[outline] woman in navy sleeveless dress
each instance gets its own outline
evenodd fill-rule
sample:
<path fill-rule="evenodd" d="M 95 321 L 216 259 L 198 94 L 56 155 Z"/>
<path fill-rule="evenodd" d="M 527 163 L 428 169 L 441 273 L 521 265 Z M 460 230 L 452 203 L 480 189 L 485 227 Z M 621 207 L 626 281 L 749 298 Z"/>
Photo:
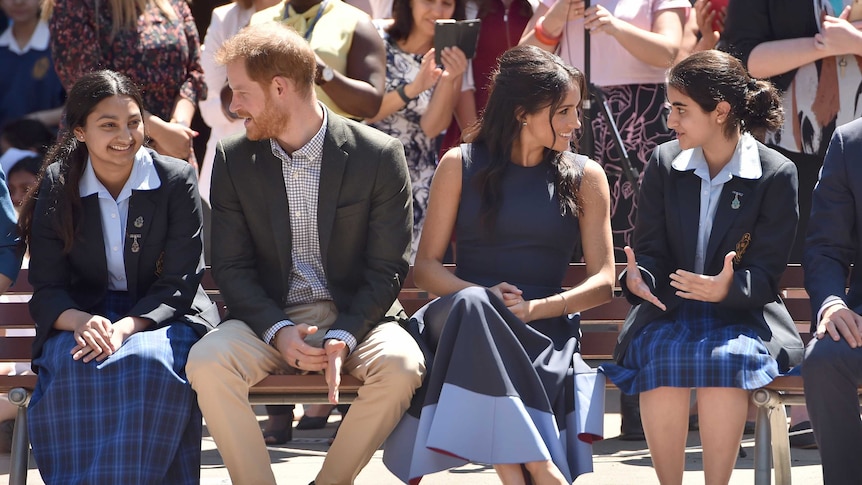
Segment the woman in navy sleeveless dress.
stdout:
<path fill-rule="evenodd" d="M 609 193 L 606 178 L 599 164 L 566 151 L 580 123 L 578 116 L 584 84 L 582 74 L 553 55 L 533 47 L 518 47 L 502 55 L 483 119 L 474 130 L 475 142 L 450 150 L 443 158 L 432 183 L 429 211 L 415 266 L 416 284 L 433 294 L 446 295 L 420 309 L 410 323 L 426 353 L 427 377 L 410 410 L 386 444 L 384 462 L 400 479 L 414 483 L 427 474 L 473 461 L 493 464 L 504 483 L 570 483 L 580 474 L 592 470 L 590 441 L 601 438 L 603 384 L 578 355 L 579 312 L 610 300 L 614 274 L 609 217 Z M 583 246 L 588 275 L 578 286 L 564 292 L 561 287 L 568 264 L 578 243 Z M 453 232 L 456 236 L 457 273 L 451 274 L 441 262 Z M 590 408 L 593 389 L 599 395 Z"/>

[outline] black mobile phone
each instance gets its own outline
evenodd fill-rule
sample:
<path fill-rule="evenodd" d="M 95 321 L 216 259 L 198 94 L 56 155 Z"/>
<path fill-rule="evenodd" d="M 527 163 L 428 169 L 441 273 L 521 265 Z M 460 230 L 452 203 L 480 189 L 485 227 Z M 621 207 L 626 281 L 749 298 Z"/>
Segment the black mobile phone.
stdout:
<path fill-rule="evenodd" d="M 442 65 L 441 56 L 441 52 L 445 47 L 456 46 L 460 48 L 465 54 L 468 59 L 472 58 L 475 54 L 481 22 L 479 19 L 457 21 L 453 19 L 443 19 L 435 21 L 435 35 L 434 39 L 435 57 L 435 61 L 438 66 Z"/>

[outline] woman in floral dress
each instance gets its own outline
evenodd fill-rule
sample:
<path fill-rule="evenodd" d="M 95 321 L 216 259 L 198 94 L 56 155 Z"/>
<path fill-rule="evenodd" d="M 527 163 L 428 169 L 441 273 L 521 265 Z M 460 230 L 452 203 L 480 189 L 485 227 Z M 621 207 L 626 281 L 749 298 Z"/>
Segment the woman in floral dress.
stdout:
<path fill-rule="evenodd" d="M 437 19 L 464 19 L 464 0 L 395 0 L 393 8 L 393 24 L 382 32 L 385 42 L 387 59 L 386 72 L 386 91 L 379 113 L 367 122 L 371 125 L 397 138 L 403 143 L 411 177 L 413 196 L 414 225 L 411 262 L 415 255 L 424 219 L 430 185 L 438 161 L 436 139 L 450 124 L 454 109 L 462 89 L 473 89 L 471 80 L 466 86 L 462 79 L 467 67 L 467 58 L 458 47 L 445 48 L 441 54 L 442 66 L 436 66 L 434 48 L 434 24 Z"/>
<path fill-rule="evenodd" d="M 189 7 L 185 0 L 46 0 L 45 15 L 50 17 L 51 45 L 53 58 L 61 81 L 68 91 L 83 74 L 100 69 L 109 69 L 125 74 L 141 89 L 146 107 L 145 120 L 151 140 L 149 145 L 162 154 L 187 159 L 191 156 L 191 142 L 196 133 L 189 128 L 197 101 L 206 96 L 201 59 L 201 50 L 196 26 Z"/>

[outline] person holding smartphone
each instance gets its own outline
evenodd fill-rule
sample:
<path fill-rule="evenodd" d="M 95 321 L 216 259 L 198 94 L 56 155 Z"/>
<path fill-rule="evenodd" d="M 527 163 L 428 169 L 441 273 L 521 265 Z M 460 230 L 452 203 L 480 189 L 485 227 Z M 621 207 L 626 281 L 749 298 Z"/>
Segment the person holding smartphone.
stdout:
<path fill-rule="evenodd" d="M 378 113 L 366 122 L 403 142 L 410 172 L 413 195 L 413 240 L 410 260 L 412 264 L 416 253 L 427 206 L 431 180 L 438 162 L 436 139 L 449 125 L 462 90 L 472 89 L 472 80 L 463 81 L 468 62 L 464 53 L 459 47 L 447 47 L 440 54 L 442 67 L 436 64 L 434 45 L 435 21 L 439 19 L 463 20 L 465 16 L 465 0 L 395 0 L 393 7 L 393 24 L 382 32 L 386 49 L 386 93 Z"/>
<path fill-rule="evenodd" d="M 444 135 L 439 152 L 441 156 L 449 149 L 459 145 L 462 139 L 462 131 L 466 131 L 477 120 L 478 116 L 485 108 L 489 93 L 491 76 L 497 65 L 497 61 L 504 52 L 517 45 L 524 30 L 533 14 L 533 5 L 527 0 L 468 0 L 466 4 L 466 15 L 468 19 L 481 19 L 479 37 L 475 55 L 470 60 L 469 72 L 475 84 L 474 90 L 463 90 L 455 108 L 454 118 Z"/>
<path fill-rule="evenodd" d="M 725 32 L 718 48 L 739 57 L 753 77 L 770 79 L 783 93 L 783 107 L 787 115 L 782 127 L 766 134 L 766 143 L 792 160 L 798 166 L 800 219 L 790 261 L 800 263 L 811 209 L 812 194 L 831 137 L 836 127 L 862 116 L 862 106 L 858 94 L 862 88 L 862 65 L 859 60 L 862 53 L 862 12 L 858 6 L 852 10 L 853 0 L 749 0 L 730 2 L 727 11 Z"/>

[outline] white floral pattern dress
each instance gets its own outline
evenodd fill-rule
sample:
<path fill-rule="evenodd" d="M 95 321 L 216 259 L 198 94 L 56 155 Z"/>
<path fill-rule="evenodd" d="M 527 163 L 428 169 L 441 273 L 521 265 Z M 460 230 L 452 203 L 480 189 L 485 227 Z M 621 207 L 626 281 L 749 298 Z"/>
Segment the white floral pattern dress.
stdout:
<path fill-rule="evenodd" d="M 402 109 L 370 125 L 400 140 L 403 144 L 410 174 L 413 196 L 413 237 L 411 251 L 411 264 L 415 256 L 427 207 L 430 184 L 438 162 L 438 157 L 435 139 L 427 136 L 420 127 L 420 119 L 427 109 L 433 92 L 433 88 L 423 92 Z M 386 92 L 394 90 L 399 86 L 413 81 L 419 74 L 422 56 L 404 52 L 384 33 L 384 38 L 386 49 Z"/>

